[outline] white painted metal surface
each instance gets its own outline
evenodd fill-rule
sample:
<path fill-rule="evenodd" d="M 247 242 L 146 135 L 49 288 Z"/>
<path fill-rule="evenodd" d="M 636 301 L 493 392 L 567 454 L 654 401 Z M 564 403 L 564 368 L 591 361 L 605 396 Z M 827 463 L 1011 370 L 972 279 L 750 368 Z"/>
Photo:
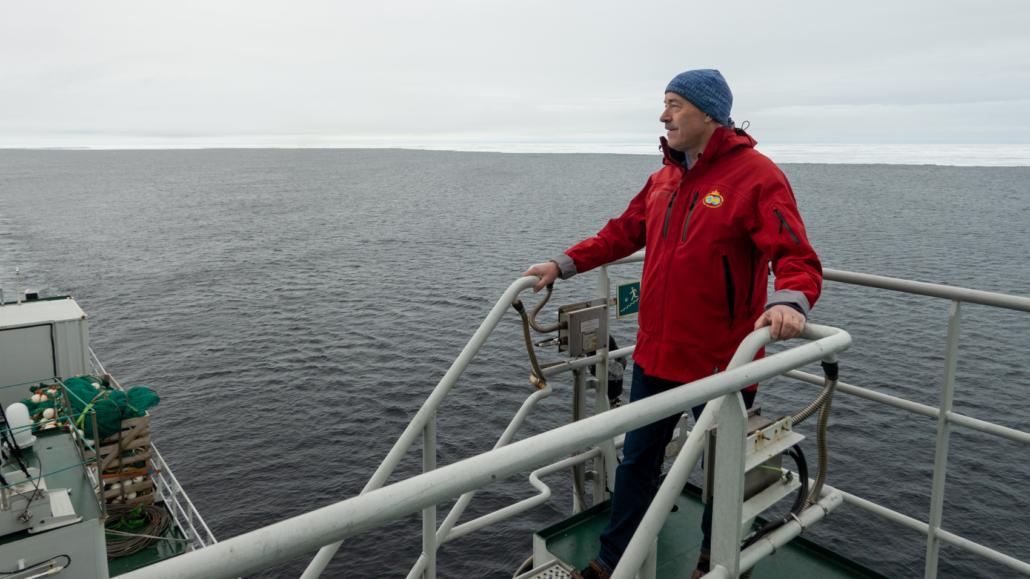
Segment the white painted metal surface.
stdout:
<path fill-rule="evenodd" d="M 488 452 L 293 518 L 221 542 L 210 547 L 152 565 L 145 570 L 126 574 L 125 579 L 160 578 L 204 579 L 239 577 L 304 554 L 327 544 L 336 544 L 349 537 L 473 490 L 625 432 L 768 378 L 821 359 L 850 345 L 850 337 L 845 332 L 820 326 L 809 325 L 810 335 L 827 335 L 819 340 L 694 382 L 690 388 L 678 388 L 511 444 Z M 755 332 L 768 338 L 768 328 Z M 530 287 L 535 282 L 533 278 L 524 278 Z"/>
<path fill-rule="evenodd" d="M 746 452 L 747 412 L 740 392 L 735 392 L 724 397 L 718 413 L 719 435 L 716 441 L 715 480 L 719 481 L 714 495 L 711 564 L 725 568 L 729 577 L 737 577 L 741 571 L 740 562 L 740 543 L 742 536 L 742 516 L 745 472 L 744 467 Z"/>
<path fill-rule="evenodd" d="M 4 363 L 0 371 L 0 386 L 6 386 L 41 381 L 57 375 L 51 337 L 51 324 L 13 328 L 0 330 L 0 350 L 6 360 L 17 360 L 17 363 Z M 6 397 L 0 397 L 0 402 L 4 402 L 5 407 L 14 401 L 26 397 L 27 387 L 19 388 L 15 386 L 18 391 Z"/>
<path fill-rule="evenodd" d="M 612 579 L 630 579 L 643 563 L 651 543 L 658 535 L 703 451 L 705 432 L 719 413 L 725 398 L 712 400 L 702 412 L 676 460 L 670 469 L 612 575 Z M 722 446 L 717 446 L 718 464 L 740 470 L 740 498 L 725 499 L 721 510 L 717 492 L 713 523 L 713 559 L 715 563 L 716 544 L 721 544 L 722 562 L 731 571 L 736 565 L 725 558 L 732 549 L 727 543 L 730 533 L 720 533 L 719 528 L 738 528 L 734 543 L 737 553 L 739 549 L 745 452 L 744 447 L 747 419 L 745 410 L 743 422 L 739 429 L 731 426 L 720 430 L 717 445 L 725 438 L 730 440 L 727 459 L 721 458 Z M 824 354 L 817 359 L 825 359 L 847 348 L 851 342 L 850 336 L 841 330 L 808 323 L 802 333 L 802 338 L 816 341 L 760 360 L 773 360 L 786 354 L 791 359 L 801 350 L 810 346 L 820 345 Z M 760 349 L 773 342 L 768 327 L 751 334 L 742 341 L 724 373 L 716 374 L 712 377 L 725 376 L 753 366 L 756 362 L 750 362 Z M 726 484 L 732 496 L 735 492 L 732 481 L 722 480 L 717 469 L 718 486 Z M 740 453 L 731 450 L 739 441 Z M 632 406 L 645 401 L 636 401 Z M 721 474 L 727 476 L 728 469 Z"/>
<path fill-rule="evenodd" d="M 743 386 L 780 374 L 821 385 L 822 379 L 792 369 L 845 349 L 851 338 L 840 331 L 809 324 L 805 336 L 819 340 L 742 366 L 678 389 L 610 411 L 598 405 L 593 416 L 514 444 L 507 444 L 536 401 L 551 394 L 540 391 L 529 397 L 493 451 L 435 470 L 435 432 L 430 423 L 439 405 L 518 294 L 538 281 L 533 277 L 519 279 L 508 288 L 359 496 L 223 542 L 214 547 L 147 568 L 146 577 L 239 577 L 324 546 L 303 576 L 316 577 L 343 539 L 410 513 L 424 511 L 424 552 L 409 577 L 433 577 L 432 552 L 442 544 L 547 501 L 551 492 L 538 478 L 594 459 L 599 481 L 613 465 L 599 466 L 615 446 L 606 447 L 618 434 L 710 400 L 708 421 L 720 409 L 718 400 Z M 709 578 L 729 577 L 733 569 L 746 569 L 845 502 L 928 535 L 927 577 L 937 565 L 929 550 L 942 540 L 1030 575 L 1030 565 L 939 528 L 940 519 L 933 514 L 943 499 L 944 475 L 935 478 L 930 525 L 825 485 L 817 505 L 740 553 L 739 549 L 740 501 L 727 498 L 716 505 L 717 560 Z M 837 390 L 937 419 L 945 442 L 938 445 L 936 468 L 943 473 L 946 468 L 948 427 L 953 423 L 1021 442 L 1030 442 L 1030 433 L 957 414 L 946 401 L 953 395 L 954 356 L 948 356 L 940 409 L 841 383 Z M 943 298 L 956 301 L 948 342 L 948 353 L 957 353 L 959 303 L 963 301 L 1030 312 L 1030 299 L 827 269 L 825 279 Z M 460 526 L 454 524 L 478 488 L 577 450 L 583 454 L 535 470 L 529 480 L 540 494 Z M 661 490 L 647 515 L 652 518 L 633 539 L 642 555 L 622 559 L 616 576 L 648 575 L 647 561 L 655 536 L 670 508 Z M 382 488 L 397 463 L 421 433 L 425 440 L 425 474 Z M 545 377 L 579 369 L 632 353 L 631 347 L 573 360 L 545 369 Z M 431 506 L 465 492 L 438 530 Z M 681 453 L 672 469 L 688 473 L 697 461 L 689 435 Z M 750 361 L 755 344 L 770 342 L 767 331 L 750 336 L 737 353 Z M 602 268 L 598 283 L 598 297 L 605 296 L 609 284 L 607 268 Z M 643 261 L 643 251 L 609 265 Z M 736 475 L 735 458 L 722 463 L 732 479 Z M 720 437 L 720 444 L 735 445 L 735 437 Z M 592 385 L 603 394 L 607 385 L 598 380 Z"/>
<path fill-rule="evenodd" d="M 69 377 L 86 373 L 90 370 L 88 322 L 86 315 L 74 300 L 68 299 L 23 302 L 19 305 L 7 305 L 0 308 L 0 338 L 6 360 L 18 359 L 18 364 L 7 363 L 0 367 L 0 387 L 53 378 L 54 376 Z M 24 389 L 18 388 L 18 398 L 24 398 Z M 15 347 L 19 353 L 17 358 L 10 354 Z M 48 368 L 45 359 L 49 353 L 51 360 Z M 7 397 L 0 394 L 0 401 Z"/>
<path fill-rule="evenodd" d="M 85 313 L 72 298 L 66 299 L 24 302 L 20 305 L 7 305 L 0 308 L 0 329 L 3 329 L 78 319 L 86 319 Z"/>

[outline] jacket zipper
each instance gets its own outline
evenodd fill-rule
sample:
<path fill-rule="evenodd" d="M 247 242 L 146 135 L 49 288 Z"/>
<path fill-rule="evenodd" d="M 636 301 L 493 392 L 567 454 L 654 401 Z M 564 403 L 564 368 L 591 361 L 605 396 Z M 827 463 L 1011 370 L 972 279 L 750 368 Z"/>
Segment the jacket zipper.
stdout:
<path fill-rule="evenodd" d="M 669 202 L 665 219 L 662 238 L 666 237 L 673 204 L 678 193 L 678 188 L 677 191 L 673 193 L 673 195 Z"/>
<path fill-rule="evenodd" d="M 730 319 L 729 327 L 732 328 L 733 322 L 735 315 L 735 288 L 728 257 L 729 256 L 723 255 L 722 259 L 724 271 L 728 310 Z"/>
<path fill-rule="evenodd" d="M 747 318 L 751 320 L 753 292 L 755 283 L 756 271 L 756 266 L 754 257 L 755 247 L 752 245 L 750 256 L 750 263 L 751 267 L 750 274 L 750 284 L 747 299 Z"/>
<path fill-rule="evenodd" d="M 792 229 L 778 210 L 779 209 L 773 209 L 774 214 L 776 215 L 780 222 L 779 233 L 782 234 L 785 225 L 790 236 L 796 245 L 800 245 L 800 241 Z"/>
<path fill-rule="evenodd" d="M 699 192 L 695 191 L 688 209 L 682 236 L 682 242 L 686 242 L 687 231 L 689 224 L 691 215 L 696 203 L 698 196 Z"/>

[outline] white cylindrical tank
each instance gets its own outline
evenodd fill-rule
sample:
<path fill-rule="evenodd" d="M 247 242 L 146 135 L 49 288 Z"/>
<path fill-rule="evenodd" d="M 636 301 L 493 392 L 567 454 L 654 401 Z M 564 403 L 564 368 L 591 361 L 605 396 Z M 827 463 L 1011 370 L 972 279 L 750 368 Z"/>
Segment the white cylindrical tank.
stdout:
<path fill-rule="evenodd" d="M 8 422 L 8 426 L 14 434 L 14 440 L 19 447 L 25 448 L 31 446 L 35 439 L 31 430 L 32 421 L 27 406 L 21 403 L 13 403 L 6 410 L 6 417 Z"/>

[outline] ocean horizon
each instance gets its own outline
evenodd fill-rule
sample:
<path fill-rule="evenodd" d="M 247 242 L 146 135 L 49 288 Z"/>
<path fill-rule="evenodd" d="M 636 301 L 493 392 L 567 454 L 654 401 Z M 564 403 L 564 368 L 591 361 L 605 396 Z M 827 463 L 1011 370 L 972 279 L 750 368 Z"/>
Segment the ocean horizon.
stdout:
<path fill-rule="evenodd" d="M 4 146 L 0 141 L 0 150 L 188 150 L 223 149 L 386 149 L 525 154 L 589 154 L 660 155 L 656 137 L 653 143 L 491 141 L 453 140 L 432 141 L 426 140 L 393 141 L 385 139 L 341 140 L 317 138 L 278 141 L 273 138 L 221 137 L 197 140 L 162 138 L 150 140 L 114 139 L 108 142 L 61 146 L 25 143 Z M 1009 167 L 1030 166 L 1030 144 L 791 144 L 759 142 L 756 148 L 778 164 L 866 164 Z"/>

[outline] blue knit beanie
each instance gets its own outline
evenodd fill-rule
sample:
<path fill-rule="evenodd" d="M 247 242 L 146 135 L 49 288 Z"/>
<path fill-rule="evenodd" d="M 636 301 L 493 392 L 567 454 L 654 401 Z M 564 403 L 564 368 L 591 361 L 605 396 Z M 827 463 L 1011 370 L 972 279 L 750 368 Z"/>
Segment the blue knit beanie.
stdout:
<path fill-rule="evenodd" d="M 730 113 L 733 97 L 727 82 L 718 70 L 710 69 L 699 69 L 681 73 L 674 78 L 666 88 L 666 92 L 672 92 L 681 96 L 718 122 L 723 126 L 730 127 Z"/>

